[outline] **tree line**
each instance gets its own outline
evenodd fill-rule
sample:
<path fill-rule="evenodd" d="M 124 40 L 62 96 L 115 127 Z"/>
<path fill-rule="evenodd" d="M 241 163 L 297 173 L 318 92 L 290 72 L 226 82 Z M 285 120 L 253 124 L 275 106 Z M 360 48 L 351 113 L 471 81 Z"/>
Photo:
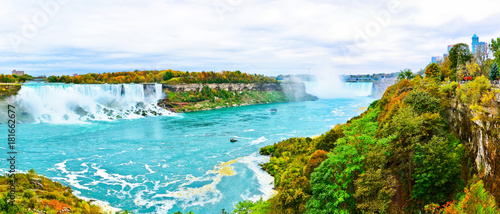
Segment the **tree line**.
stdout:
<path fill-rule="evenodd" d="M 205 72 L 206 71 L 199 72 L 179 71 L 168 69 L 170 70 L 133 71 L 106 73 L 90 73 L 83 75 L 70 76 L 66 75 L 58 76 L 49 76 L 47 79 L 48 82 L 56 82 L 82 84 L 102 84 L 106 83 L 111 84 L 134 83 L 163 83 L 170 84 L 193 83 L 274 83 L 278 81 L 274 78 L 267 77 L 259 74 L 251 74 L 243 73 L 239 70 L 233 71 L 229 71 L 215 72 L 211 71 Z"/>

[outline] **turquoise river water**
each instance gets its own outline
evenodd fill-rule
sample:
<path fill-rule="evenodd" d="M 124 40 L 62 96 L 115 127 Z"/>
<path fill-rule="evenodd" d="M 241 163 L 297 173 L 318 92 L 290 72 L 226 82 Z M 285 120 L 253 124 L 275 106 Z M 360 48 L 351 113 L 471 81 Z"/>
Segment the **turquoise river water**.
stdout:
<path fill-rule="evenodd" d="M 17 125 L 17 168 L 23 171 L 34 169 L 38 173 L 70 186 L 79 197 L 96 200 L 113 208 L 126 209 L 139 213 L 173 213 L 177 211 L 191 211 L 202 214 L 220 213 L 220 209 L 233 210 L 237 201 L 267 199 L 273 195 L 273 178 L 261 169 L 259 165 L 268 161 L 269 157 L 258 155 L 259 148 L 293 137 L 303 137 L 319 135 L 327 131 L 337 124 L 346 122 L 350 118 L 360 114 L 374 99 L 365 97 L 358 97 L 351 99 L 321 99 L 317 101 L 271 104 L 237 107 L 190 113 L 111 120 L 92 120 L 82 123 L 54 123 L 39 121 L 26 122 Z M 0 145 L 0 152 L 6 154 L 7 128 L 4 122 L 0 131 L 4 133 L 0 139 L 6 145 Z M 4 173 L 8 167 L 6 161 L 1 161 L 1 167 Z M 277 108 L 279 112 L 270 112 L 269 108 Z M 235 138 L 239 142 L 231 143 L 229 138 Z"/>

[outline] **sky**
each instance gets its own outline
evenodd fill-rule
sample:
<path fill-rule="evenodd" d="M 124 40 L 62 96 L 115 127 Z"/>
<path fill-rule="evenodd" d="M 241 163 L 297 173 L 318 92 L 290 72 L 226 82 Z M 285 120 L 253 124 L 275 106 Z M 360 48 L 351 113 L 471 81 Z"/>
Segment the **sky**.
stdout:
<path fill-rule="evenodd" d="M 141 1 L 133 0 L 34 0 L 22 1 L 0 0 L 0 73 L 9 74 L 13 69 L 22 70 L 31 75 L 64 75 L 123 71 L 172 69 L 186 71 L 206 71 L 239 70 L 243 72 L 269 75 L 309 73 L 327 75 L 350 74 L 392 73 L 408 67 L 416 72 L 427 65 L 433 57 L 447 52 L 447 45 L 463 42 L 470 45 L 472 35 L 477 34 L 481 41 L 490 42 L 492 38 L 500 37 L 500 0 L 478 0 L 474 1 L 456 0 L 350 0 L 154 0 Z"/>

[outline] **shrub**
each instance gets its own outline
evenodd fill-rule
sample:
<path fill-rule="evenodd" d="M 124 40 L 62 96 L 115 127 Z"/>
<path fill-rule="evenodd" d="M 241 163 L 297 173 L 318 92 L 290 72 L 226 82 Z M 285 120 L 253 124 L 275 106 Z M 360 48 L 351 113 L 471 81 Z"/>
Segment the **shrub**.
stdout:
<path fill-rule="evenodd" d="M 415 91 L 410 93 L 402 100 L 406 103 L 410 105 L 414 109 L 416 113 L 421 114 L 425 112 L 427 112 L 434 113 L 439 111 L 440 109 L 439 104 L 439 100 L 431 96 L 428 92 L 424 91 Z"/>

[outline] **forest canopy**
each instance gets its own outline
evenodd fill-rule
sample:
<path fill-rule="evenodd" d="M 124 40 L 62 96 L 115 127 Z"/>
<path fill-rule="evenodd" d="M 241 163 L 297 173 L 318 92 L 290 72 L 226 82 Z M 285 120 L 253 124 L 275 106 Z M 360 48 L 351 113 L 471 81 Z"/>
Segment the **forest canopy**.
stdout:
<path fill-rule="evenodd" d="M 205 72 L 206 71 L 199 72 L 179 71 L 168 69 L 170 70 L 135 71 L 131 71 L 108 73 L 90 73 L 83 75 L 70 76 L 66 75 L 60 76 L 49 76 L 47 79 L 48 82 L 56 82 L 82 84 L 102 84 L 106 83 L 110 84 L 133 83 L 161 83 L 170 84 L 193 83 L 274 83 L 278 81 L 274 78 L 270 78 L 260 74 L 251 74 L 243 73 L 239 70 L 233 71 L 229 71 L 215 72 L 211 71 Z"/>

